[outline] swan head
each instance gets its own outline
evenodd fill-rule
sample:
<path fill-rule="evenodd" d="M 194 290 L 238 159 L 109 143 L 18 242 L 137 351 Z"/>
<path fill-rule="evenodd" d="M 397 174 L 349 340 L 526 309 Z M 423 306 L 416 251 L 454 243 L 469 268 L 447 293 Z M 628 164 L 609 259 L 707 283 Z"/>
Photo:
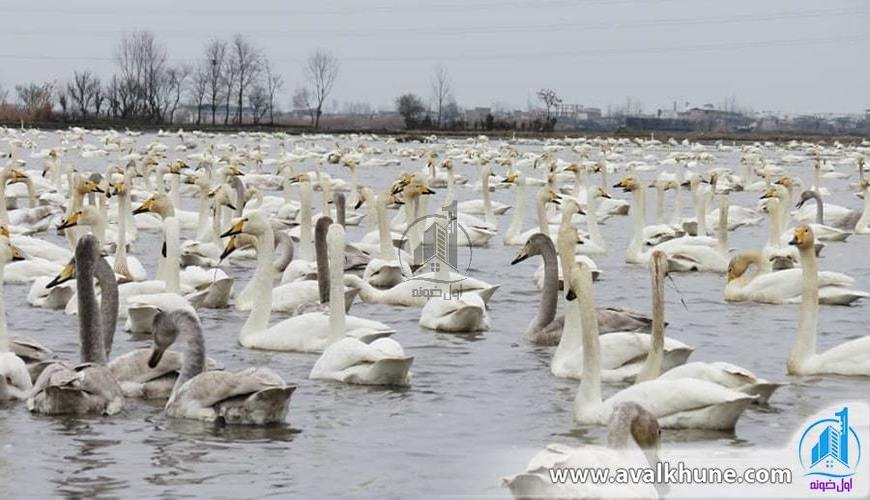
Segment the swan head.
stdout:
<path fill-rule="evenodd" d="M 128 187 L 126 182 L 122 180 L 117 181 L 109 184 L 110 192 L 113 196 L 123 195 L 121 194 L 127 194 L 128 190 Z"/>
<path fill-rule="evenodd" d="M 650 465 L 653 466 L 659 461 L 658 454 L 661 430 L 655 416 L 635 402 L 626 401 L 616 404 L 608 422 L 608 432 L 607 441 L 608 447 L 616 449 L 623 449 L 629 446 L 629 437 L 643 451 Z"/>
<path fill-rule="evenodd" d="M 794 235 L 789 244 L 795 246 L 801 250 L 809 249 L 814 251 L 815 245 L 815 239 L 814 234 L 810 226 L 806 224 L 800 224 L 794 230 Z"/>
<path fill-rule="evenodd" d="M 230 228 L 221 235 L 222 238 L 241 234 L 247 234 L 256 237 L 273 230 L 267 216 L 262 212 L 258 210 L 254 210 L 244 217 L 241 217 L 234 220 Z"/>
<path fill-rule="evenodd" d="M 148 361 L 148 367 L 153 368 L 158 366 L 166 350 L 174 343 L 178 336 L 179 332 L 178 325 L 173 313 L 184 312 L 182 311 L 167 312 L 165 311 L 159 311 L 154 317 L 152 324 L 152 334 L 153 342 L 151 352 Z"/>
<path fill-rule="evenodd" d="M 578 214 L 585 215 L 586 213 L 580 206 L 574 198 L 562 198 L 566 201 L 561 205 L 563 215 L 570 214 L 568 215 Z"/>
<path fill-rule="evenodd" d="M 26 259 L 20 249 L 11 244 L 7 236 L 0 236 L 0 263 L 6 264 L 15 261 L 20 261 Z"/>
<path fill-rule="evenodd" d="M 571 163 L 562 170 L 566 172 L 577 173 L 582 172 L 582 168 L 579 164 L 575 163 Z"/>
<path fill-rule="evenodd" d="M 155 213 L 164 218 L 174 216 L 174 206 L 169 197 L 163 193 L 155 193 L 145 200 L 140 206 L 133 210 L 133 215 L 144 213 Z"/>
<path fill-rule="evenodd" d="M 208 197 L 213 198 L 213 203 L 215 203 L 219 206 L 224 206 L 229 208 L 232 210 L 236 210 L 236 208 L 232 201 L 226 184 L 223 184 L 216 187 L 208 193 Z"/>
<path fill-rule="evenodd" d="M 101 216 L 99 210 L 94 206 L 90 205 L 82 206 L 82 209 L 76 211 L 63 218 L 57 230 L 62 230 L 78 226 L 95 226 L 100 222 Z"/>
<path fill-rule="evenodd" d="M 624 178 L 619 182 L 613 185 L 614 188 L 621 188 L 625 192 L 631 192 L 639 190 L 642 188 L 640 181 L 636 178 L 632 176 L 629 176 Z"/>
<path fill-rule="evenodd" d="M 531 235 L 515 258 L 511 261 L 511 265 L 516 264 L 536 255 L 541 255 L 543 249 L 548 248 L 555 249 L 552 241 L 548 235 L 541 233 L 536 233 Z"/>
<path fill-rule="evenodd" d="M 537 196 L 538 202 L 544 204 L 551 203 L 555 205 L 560 205 L 562 198 L 555 190 L 551 189 L 545 187 L 538 192 Z"/>
<path fill-rule="evenodd" d="M 812 190 L 806 190 L 801 193 L 799 201 L 796 204 L 796 208 L 801 208 L 806 202 L 819 196 L 818 193 Z"/>
<path fill-rule="evenodd" d="M 189 168 L 188 164 L 182 160 L 179 159 L 174 161 L 167 166 L 167 171 L 172 174 L 180 175 L 182 170 Z"/>
<path fill-rule="evenodd" d="M 306 173 L 299 173 L 288 178 L 289 183 L 292 184 L 310 182 L 310 176 Z"/>
<path fill-rule="evenodd" d="M 515 172 L 513 173 L 508 175 L 503 179 L 499 183 L 506 184 L 518 184 L 518 183 L 520 176 L 519 172 Z"/>
<path fill-rule="evenodd" d="M 761 270 L 763 258 L 759 252 L 755 251 L 741 253 L 731 258 L 729 262 L 727 273 L 727 281 L 730 282 L 743 276 L 749 267 L 754 264 Z"/>
<path fill-rule="evenodd" d="M 781 176 L 774 184 L 782 186 L 789 190 L 793 189 L 796 185 L 795 181 L 792 177 L 788 176 Z"/>

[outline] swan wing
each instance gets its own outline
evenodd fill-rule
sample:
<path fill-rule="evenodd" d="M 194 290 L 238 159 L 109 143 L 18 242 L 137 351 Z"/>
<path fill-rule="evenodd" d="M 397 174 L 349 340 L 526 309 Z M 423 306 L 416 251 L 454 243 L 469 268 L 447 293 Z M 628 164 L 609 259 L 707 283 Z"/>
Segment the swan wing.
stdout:
<path fill-rule="evenodd" d="M 257 367 L 253 367 L 238 372 L 212 371 L 203 372 L 184 383 L 166 405 L 168 410 L 170 406 L 184 406 L 192 404 L 201 408 L 211 407 L 223 401 L 233 398 L 246 396 L 272 388 L 284 388 L 288 386 L 272 369 Z"/>

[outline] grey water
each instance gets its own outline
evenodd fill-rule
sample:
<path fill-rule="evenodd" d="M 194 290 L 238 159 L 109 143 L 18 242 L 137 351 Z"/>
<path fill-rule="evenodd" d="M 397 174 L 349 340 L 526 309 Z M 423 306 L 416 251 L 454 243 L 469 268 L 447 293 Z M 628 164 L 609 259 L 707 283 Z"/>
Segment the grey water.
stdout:
<path fill-rule="evenodd" d="M 502 245 L 501 233 L 487 247 L 472 249 L 470 276 L 502 285 L 490 303 L 491 331 L 464 335 L 431 332 L 418 326 L 420 309 L 354 303 L 351 314 L 383 321 L 398 330 L 395 337 L 414 358 L 412 386 L 402 390 L 354 386 L 307 379 L 317 355 L 247 350 L 238 345 L 238 333 L 246 315 L 231 309 L 201 311 L 209 355 L 231 370 L 256 365 L 271 367 L 298 388 L 292 397 L 287 425 L 274 427 L 223 427 L 165 418 L 159 404 L 131 400 L 118 416 L 84 418 L 33 416 L 20 403 L 0 408 L 0 491 L 3 497 L 93 497 L 110 498 L 203 496 L 212 498 L 356 496 L 398 498 L 413 496 L 463 496 L 510 497 L 499 477 L 521 471 L 535 452 L 552 442 L 569 444 L 604 443 L 605 429 L 572 423 L 572 405 L 578 382 L 552 377 L 548 364 L 554 348 L 534 347 L 523 340 L 523 331 L 535 313 L 539 296 L 531 276 L 540 263 L 537 257 L 511 267 L 510 263 L 519 248 Z M 804 418 L 840 400 L 866 399 L 870 378 L 788 377 L 784 361 L 797 332 L 798 305 L 727 304 L 722 297 L 726 277 L 705 273 L 676 275 L 666 290 L 667 334 L 695 347 L 691 360 L 734 362 L 770 380 L 788 383 L 773 395 L 769 407 L 749 408 L 733 433 L 664 431 L 662 446 L 686 444 L 715 447 L 783 447 Z M 597 303 L 650 311 L 648 268 L 624 264 L 624 253 L 630 234 L 630 217 L 611 217 L 602 228 L 609 253 L 593 257 L 603 272 L 594 289 Z M 10 334 L 32 336 L 68 359 L 77 356 L 77 318 L 58 311 L 36 309 L 25 302 L 29 285 L 6 284 L 4 293 Z M 819 268 L 848 273 L 856 279 L 856 288 L 870 290 L 869 238 L 853 235 L 846 243 L 829 243 L 823 252 Z M 863 301 L 852 307 L 821 307 L 819 323 L 821 349 L 868 334 L 868 304 Z M 419 171 L 426 161 L 403 159 L 400 167 L 361 167 L 360 180 L 383 189 L 401 171 Z M 735 250 L 759 248 L 767 241 L 767 223 L 730 232 L 728 245 Z M 160 234 L 142 231 L 132 251 L 154 275 Z M 861 201 L 851 194 L 850 180 L 825 180 L 833 202 L 861 210 Z M 102 170 L 119 155 L 85 160 L 71 152 L 66 160 L 80 170 Z M 251 276 L 254 263 L 233 261 L 226 269 L 236 280 L 237 292 Z M 149 345 L 147 337 L 133 337 L 119 330 L 114 354 Z M 304 147 L 360 142 L 362 138 L 295 138 Z M 739 169 L 737 152 L 715 152 L 714 165 Z M 182 155 L 173 151 L 177 137 L 139 136 L 138 147 L 160 139 L 168 145 L 170 159 Z M 383 158 L 395 157 L 398 149 L 425 146 L 365 141 L 384 150 Z M 759 192 L 732 194 L 731 203 L 755 207 Z M 787 168 L 811 185 L 811 163 Z M 215 136 L 214 142 L 255 143 L 255 137 Z M 650 153 L 635 146 L 622 149 L 627 161 Z M 456 171 L 476 181 L 475 167 L 456 162 Z M 467 186 L 456 186 L 459 200 L 481 197 Z M 349 172 L 341 166 L 324 164 L 324 170 L 349 180 Z M 527 229 L 533 226 L 533 189 L 528 190 Z M 496 190 L 495 199 L 513 205 L 513 191 Z M 37 148 L 57 145 L 57 135 L 47 132 Z M 363 226 L 349 229 L 349 242 L 361 237 L 367 229 Z M 510 212 L 498 219 L 502 234 L 509 223 Z M 577 157 L 567 149 L 555 155 L 574 162 Z M 541 150 L 542 144 L 520 145 L 522 151 Z M 652 220 L 654 196 L 648 196 L 648 221 Z M 690 215 L 689 197 L 683 192 L 686 216 Z M 40 169 L 40 160 L 29 160 L 28 168 Z M 195 201 L 187 198 L 184 208 L 194 210 Z M 605 397 L 620 387 L 604 386 Z M 296 167 L 313 170 L 313 160 Z M 666 149 L 652 150 L 663 159 Z M 767 151 L 774 159 L 784 151 Z M 611 185 L 622 174 L 610 174 Z M 268 153 L 277 156 L 277 142 Z M 61 243 L 55 234 L 43 236 Z M 627 197 L 611 188 L 612 196 Z"/>

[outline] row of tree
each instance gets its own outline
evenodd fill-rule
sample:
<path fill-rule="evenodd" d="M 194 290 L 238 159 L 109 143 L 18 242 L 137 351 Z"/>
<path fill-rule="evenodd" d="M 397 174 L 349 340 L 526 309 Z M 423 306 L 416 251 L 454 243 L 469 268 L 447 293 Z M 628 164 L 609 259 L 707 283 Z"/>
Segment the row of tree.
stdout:
<path fill-rule="evenodd" d="M 95 118 L 153 123 L 175 123 L 180 106 L 188 106 L 196 124 L 233 124 L 275 122 L 280 92 L 284 85 L 284 80 L 263 52 L 240 33 L 228 40 L 214 39 L 208 42 L 201 57 L 193 63 L 172 64 L 165 46 L 157 40 L 151 32 L 142 30 L 123 35 L 114 53 L 116 72 L 105 81 L 91 70 L 76 71 L 66 83 L 50 82 L 17 85 L 15 89 L 22 112 L 31 120 L 49 120 L 57 104 L 64 118 L 87 120 Z M 324 103 L 331 92 L 338 75 L 339 65 L 335 56 L 324 50 L 316 50 L 308 57 L 303 69 L 304 79 L 294 92 L 292 105 L 308 113 L 315 128 L 319 126 Z M 0 104 L 5 105 L 9 93 L 0 88 Z"/>

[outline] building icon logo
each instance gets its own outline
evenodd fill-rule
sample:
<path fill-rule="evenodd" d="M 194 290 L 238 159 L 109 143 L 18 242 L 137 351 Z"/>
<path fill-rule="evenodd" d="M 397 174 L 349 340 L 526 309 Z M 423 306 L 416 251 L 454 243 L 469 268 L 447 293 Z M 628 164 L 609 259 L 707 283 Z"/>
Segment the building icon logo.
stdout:
<path fill-rule="evenodd" d="M 836 478 L 842 478 L 854 475 L 862 458 L 861 442 L 855 430 L 849 423 L 849 407 L 844 407 L 839 411 L 834 412 L 834 418 L 826 418 L 818 420 L 808 426 L 801 437 L 798 445 L 799 461 L 805 472 L 805 476 L 820 476 Z"/>
<path fill-rule="evenodd" d="M 465 275 L 470 267 L 471 251 L 469 246 L 467 261 L 460 262 L 458 248 L 462 238 L 469 242 L 468 234 L 457 219 L 457 204 L 454 200 L 450 205 L 443 207 L 439 213 L 422 216 L 409 223 L 402 237 L 402 246 L 407 248 L 413 259 L 412 274 L 405 278 L 428 281 L 433 283 L 450 284 L 458 283 L 465 279 Z M 439 278 L 439 271 L 448 271 L 440 275 L 448 278 Z"/>

